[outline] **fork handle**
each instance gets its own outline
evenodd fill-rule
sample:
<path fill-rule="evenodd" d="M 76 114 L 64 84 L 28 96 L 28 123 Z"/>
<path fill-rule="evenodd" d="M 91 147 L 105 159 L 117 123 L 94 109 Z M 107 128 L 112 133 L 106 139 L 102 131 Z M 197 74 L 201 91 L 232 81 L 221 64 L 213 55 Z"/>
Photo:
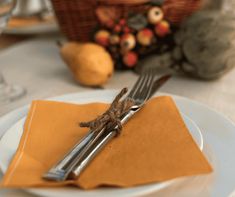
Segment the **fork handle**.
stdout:
<path fill-rule="evenodd" d="M 105 146 L 109 141 L 115 137 L 118 131 L 118 126 L 115 127 L 115 128 L 108 130 L 104 131 L 103 135 L 100 136 L 96 143 L 94 143 L 94 145 L 87 150 L 87 152 L 82 156 L 84 157 L 76 158 L 76 162 L 77 162 L 70 174 L 68 176 L 73 179 L 76 179 L 80 174 L 93 159 Z M 122 125 L 126 123 L 140 108 L 139 106 L 133 106 L 133 108 L 124 115 L 123 116 L 121 119 L 121 123 Z"/>

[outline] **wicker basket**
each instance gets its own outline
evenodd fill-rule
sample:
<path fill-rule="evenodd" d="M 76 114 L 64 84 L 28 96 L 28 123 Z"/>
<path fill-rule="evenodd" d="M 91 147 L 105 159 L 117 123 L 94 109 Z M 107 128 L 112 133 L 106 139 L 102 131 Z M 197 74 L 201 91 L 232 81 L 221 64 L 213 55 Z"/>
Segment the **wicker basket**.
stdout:
<path fill-rule="evenodd" d="M 186 18 L 199 9 L 203 6 L 204 0 L 165 0 L 163 7 L 164 12 L 167 17 L 168 20 L 172 22 L 170 23 L 178 24 L 184 20 Z"/>
<path fill-rule="evenodd" d="M 61 30 L 69 40 L 83 41 L 87 41 L 91 40 L 91 35 L 98 23 L 95 11 L 98 6 L 104 6 L 111 7 L 115 8 L 118 13 L 123 16 L 127 15 L 130 10 L 136 12 L 142 12 L 146 10 L 146 4 L 151 0 L 51 0 L 60 26 Z M 201 5 L 202 0 L 165 0 L 163 8 L 171 22 L 177 23 L 189 15 L 194 11 L 198 9 Z"/>

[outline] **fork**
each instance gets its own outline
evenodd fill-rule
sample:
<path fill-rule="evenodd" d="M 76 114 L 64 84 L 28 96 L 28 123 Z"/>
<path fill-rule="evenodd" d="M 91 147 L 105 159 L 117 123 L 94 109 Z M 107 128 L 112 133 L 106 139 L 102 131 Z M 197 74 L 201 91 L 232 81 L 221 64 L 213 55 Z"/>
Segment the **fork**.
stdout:
<path fill-rule="evenodd" d="M 130 92 L 129 97 L 133 99 L 135 103 L 127 113 L 122 116 L 121 121 L 121 125 L 125 124 L 136 112 L 138 112 L 145 103 L 156 91 L 158 89 L 172 76 L 170 75 L 164 75 L 157 80 L 153 83 L 148 84 L 144 83 L 142 85 L 140 81 L 138 81 L 135 85 L 134 91 Z M 116 125 L 115 127 L 104 132 L 102 136 L 100 138 L 86 153 L 80 160 L 77 160 L 77 163 L 73 170 L 69 175 L 70 178 L 75 179 L 78 177 L 85 168 L 94 158 L 105 146 L 108 142 L 116 136 L 118 131 L 118 126 Z"/>
<path fill-rule="evenodd" d="M 85 156 L 88 151 L 95 143 L 105 131 L 105 129 L 102 129 L 102 130 L 98 132 L 90 131 L 88 133 L 80 142 L 76 144 L 68 154 L 45 174 L 44 174 L 43 178 L 50 180 L 61 181 L 65 180 L 78 163 L 82 160 L 83 156 Z M 145 100 L 149 98 L 154 82 L 155 70 L 151 68 L 144 70 L 143 74 L 141 74 L 139 78 L 128 95 L 125 99 L 131 98 L 135 101 L 135 105 L 132 107 L 131 112 L 137 111 L 140 107 L 145 101 Z M 128 116 L 125 117 L 126 121 L 127 121 Z"/>

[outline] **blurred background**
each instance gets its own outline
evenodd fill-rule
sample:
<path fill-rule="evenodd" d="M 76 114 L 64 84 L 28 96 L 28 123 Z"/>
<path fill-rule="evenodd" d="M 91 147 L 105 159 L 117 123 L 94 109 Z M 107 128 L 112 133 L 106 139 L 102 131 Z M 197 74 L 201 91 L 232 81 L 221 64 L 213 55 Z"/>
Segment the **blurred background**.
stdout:
<path fill-rule="evenodd" d="M 28 103 L 33 99 L 39 99 L 82 90 L 86 91 L 90 88 L 119 89 L 126 85 L 131 85 L 143 68 L 147 66 L 154 66 L 159 68 L 159 75 L 163 72 L 170 72 L 174 76 L 169 84 L 163 88 L 164 92 L 180 95 L 201 101 L 229 114 L 233 114 L 234 108 L 228 103 L 235 98 L 231 85 L 233 80 L 235 60 L 234 50 L 235 26 L 235 0 L 113 0 L 33 0 L 0 0 L 1 4 L 0 17 L 1 26 L 0 47 L 0 97 L 5 108 L 2 114 L 17 106 Z M 40 84 L 45 84 L 43 91 Z"/>
<path fill-rule="evenodd" d="M 28 0 L 16 0 L 16 7 L 14 8 L 12 16 L 6 28 L 4 29 L 3 36 L 0 37 L 0 48 L 2 48 L 18 41 L 42 34 L 60 33 L 60 28 L 62 31 L 68 38 L 77 39 L 81 39 L 76 35 L 70 35 L 77 33 L 74 31 L 81 31 L 76 27 L 71 31 L 75 32 L 68 34 L 69 29 L 64 29 L 69 27 L 68 21 L 73 22 L 71 18 L 78 17 L 85 21 L 78 21 L 75 23 L 86 23 L 87 25 L 82 24 L 84 26 L 95 25 L 93 24 L 88 24 L 93 19 L 86 16 L 90 6 L 89 2 L 92 2 L 92 0 L 84 1 L 80 1 L 46 0 L 36 0 L 32 1 Z M 189 6 L 191 2 L 196 2 L 197 5 L 200 1 L 200 7 L 219 8 L 223 7 L 223 9 L 228 10 L 234 10 L 235 5 L 234 1 L 222 0 L 207 0 L 185 1 L 180 0 L 179 6 L 182 2 L 186 2 Z M 138 1 L 134 0 L 127 1 L 123 0 L 118 1 L 116 0 L 112 3 L 117 6 L 123 6 L 122 4 L 128 3 L 140 4 L 145 3 L 150 1 L 142 0 Z M 185 11 L 187 16 L 192 13 L 191 12 L 190 8 L 183 8 L 179 8 L 178 13 L 167 13 L 174 16 L 174 14 L 183 15 Z M 72 16 L 74 12 L 79 13 L 78 16 Z M 156 2 L 163 2 L 163 0 L 156 0 Z M 172 3 L 174 1 L 168 0 L 166 2 Z M 93 0 L 93 2 L 98 2 L 100 0 Z M 169 7 L 177 7 L 177 5 L 173 5 Z M 56 18 L 54 9 L 56 10 L 57 18 Z M 67 18 L 65 18 L 64 14 L 67 14 Z M 79 26 L 77 24 L 73 24 L 73 26 Z M 101 1 L 100 2 L 109 2 L 110 1 Z M 83 34 L 88 32 L 84 31 Z M 83 14 L 83 16 L 79 16 L 79 15 Z M 97 21 L 92 22 L 96 23 Z M 58 21 L 60 24 L 59 26 Z"/>
<path fill-rule="evenodd" d="M 5 48 L 5 47 L 20 41 L 31 38 L 38 35 L 43 34 L 59 33 L 59 29 L 55 18 L 52 6 L 50 0 L 36 0 L 32 1 L 28 0 L 16 0 L 16 6 L 13 11 L 12 16 L 9 21 L 7 26 L 4 30 L 3 34 L 0 38 L 0 48 Z"/>

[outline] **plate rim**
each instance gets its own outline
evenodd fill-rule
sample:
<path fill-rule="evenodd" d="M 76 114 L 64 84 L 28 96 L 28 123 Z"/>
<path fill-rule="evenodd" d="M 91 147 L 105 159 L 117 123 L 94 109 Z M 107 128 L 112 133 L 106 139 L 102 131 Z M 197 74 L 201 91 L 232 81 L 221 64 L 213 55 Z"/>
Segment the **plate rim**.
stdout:
<path fill-rule="evenodd" d="M 196 105 L 202 106 L 203 107 L 210 111 L 214 112 L 215 113 L 227 121 L 235 127 L 235 122 L 227 116 L 218 110 L 214 109 L 208 105 L 204 103 L 197 101 L 187 97 L 182 96 L 175 94 L 168 93 L 159 91 L 153 95 L 153 97 L 157 95 L 163 95 L 172 96 L 173 98 L 180 99 L 194 103 Z M 59 99 L 62 97 L 71 97 L 71 96 L 83 93 L 85 93 L 89 94 L 95 92 L 115 92 L 117 93 L 119 89 L 106 89 L 102 90 L 92 90 L 79 92 L 75 92 L 63 94 L 59 94 L 59 95 L 47 98 L 39 99 L 42 100 L 50 100 Z M 30 104 L 26 104 L 22 106 L 7 113 L 0 116 L 0 125 L 4 120 L 5 119 L 10 119 L 10 116 L 18 112 L 25 110 L 29 108 Z M 1 135 L 0 138 L 1 140 Z"/>
<path fill-rule="evenodd" d="M 15 35 L 28 35 L 33 34 L 48 33 L 52 33 L 57 32 L 59 31 L 59 27 L 57 23 L 55 22 L 51 22 L 49 23 L 43 23 L 31 25 L 23 27 L 11 27 L 7 26 L 5 30 L 3 32 L 4 34 Z"/>

